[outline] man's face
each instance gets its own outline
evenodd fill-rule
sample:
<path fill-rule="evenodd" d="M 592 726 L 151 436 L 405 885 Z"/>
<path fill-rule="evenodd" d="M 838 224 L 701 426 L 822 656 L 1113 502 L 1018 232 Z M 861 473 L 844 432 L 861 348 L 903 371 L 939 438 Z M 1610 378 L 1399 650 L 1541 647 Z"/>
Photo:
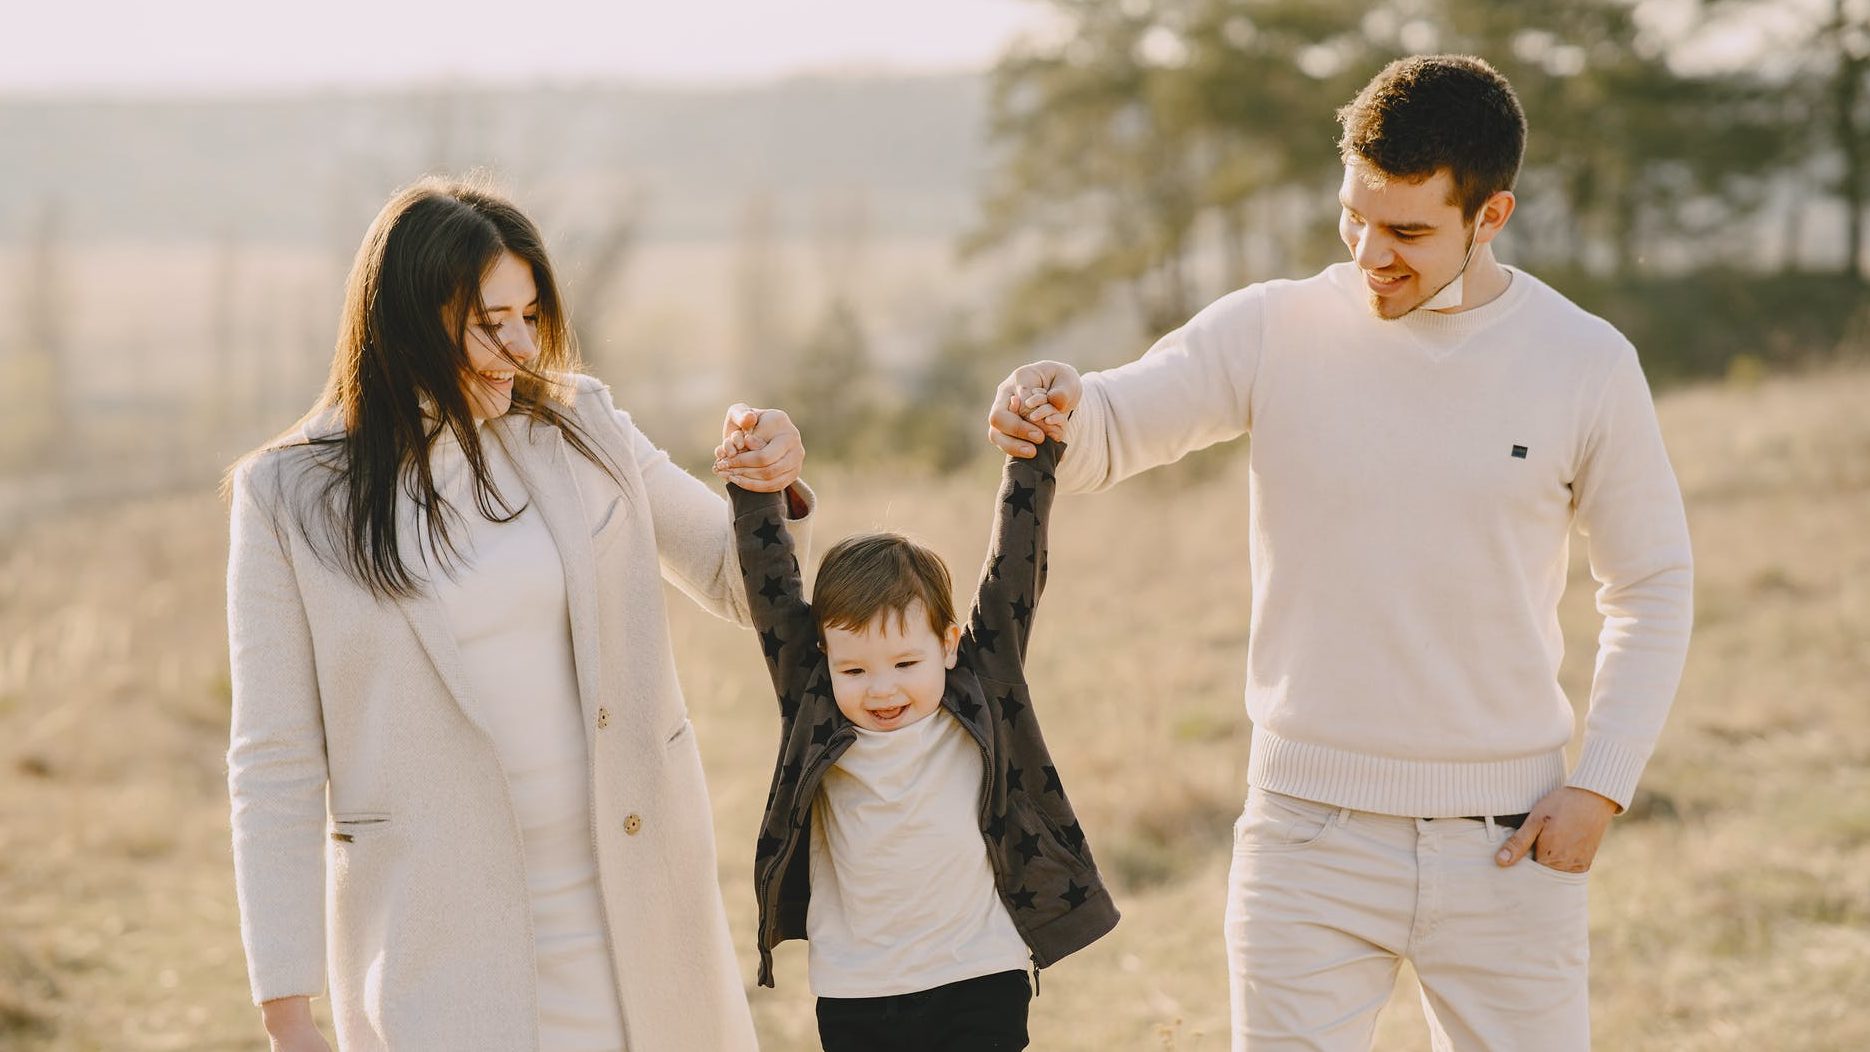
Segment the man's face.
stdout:
<path fill-rule="evenodd" d="M 1362 272 L 1372 312 L 1382 319 L 1397 319 L 1421 306 L 1461 273 L 1470 251 L 1470 234 L 1477 233 L 1472 224 L 1464 222 L 1459 206 L 1453 203 L 1453 180 L 1448 169 L 1440 169 L 1428 178 L 1415 183 L 1388 177 L 1358 158 L 1347 163 L 1340 193 L 1339 235 Z"/>
<path fill-rule="evenodd" d="M 824 648 L 831 672 L 834 698 L 842 714 L 858 726 L 872 731 L 892 731 L 917 723 L 938 708 L 946 684 L 946 671 L 956 665 L 960 628 L 951 624 L 941 635 L 933 631 L 924 604 L 916 599 L 905 612 L 884 611 L 860 631 L 828 626 L 823 629 Z"/>

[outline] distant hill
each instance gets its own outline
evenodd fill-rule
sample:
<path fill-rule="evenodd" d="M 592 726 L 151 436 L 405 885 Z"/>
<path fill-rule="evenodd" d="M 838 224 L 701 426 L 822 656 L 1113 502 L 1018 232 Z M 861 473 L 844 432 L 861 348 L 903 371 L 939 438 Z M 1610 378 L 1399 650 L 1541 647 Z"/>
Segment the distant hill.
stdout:
<path fill-rule="evenodd" d="M 798 227 L 826 202 L 861 192 L 873 238 L 949 236 L 966 225 L 983 156 L 985 81 L 976 74 L 904 77 L 802 78 L 753 87 L 713 90 L 601 85 L 492 89 L 460 85 L 397 91 L 215 98 L 0 99 L 0 243 L 19 243 L 53 206 L 62 236 L 79 241 L 183 242 L 217 238 L 314 246 L 351 245 L 389 190 L 425 171 L 490 166 L 525 202 L 540 207 L 542 223 L 576 225 L 580 207 L 614 207 L 625 186 L 639 194 L 645 241 L 712 240 L 734 235 L 746 201 L 767 194 L 781 227 Z"/>

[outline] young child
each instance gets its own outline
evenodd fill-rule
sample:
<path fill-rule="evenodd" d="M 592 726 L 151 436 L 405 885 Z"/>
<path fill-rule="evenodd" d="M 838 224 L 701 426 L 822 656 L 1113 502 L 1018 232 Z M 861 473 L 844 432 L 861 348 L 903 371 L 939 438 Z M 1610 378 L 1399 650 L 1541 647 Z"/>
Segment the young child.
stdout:
<path fill-rule="evenodd" d="M 782 714 L 780 748 L 756 855 L 761 985 L 773 986 L 772 947 L 788 939 L 807 937 L 821 1042 L 826 1051 L 1023 1049 L 1027 1046 L 1028 962 L 1035 973 L 1107 933 L 1118 919 L 1043 741 L 1022 670 L 1032 614 L 1046 576 L 1046 530 L 1063 421 L 1036 392 L 1014 398 L 1015 406 L 1052 436 L 1032 459 L 1006 461 L 989 557 L 965 627 L 954 618 L 949 573 L 937 555 L 907 538 L 887 533 L 848 537 L 825 554 L 809 606 L 784 521 L 783 497 L 730 486 L 741 568 Z"/>

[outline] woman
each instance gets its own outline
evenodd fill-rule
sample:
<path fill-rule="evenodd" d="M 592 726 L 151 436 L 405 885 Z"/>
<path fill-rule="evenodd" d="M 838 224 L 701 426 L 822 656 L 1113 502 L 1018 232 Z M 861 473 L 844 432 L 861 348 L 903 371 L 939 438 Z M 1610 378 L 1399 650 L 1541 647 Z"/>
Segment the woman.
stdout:
<path fill-rule="evenodd" d="M 228 588 L 233 690 L 229 775 L 237 888 L 252 989 L 275 1049 L 327 1049 L 307 1006 L 328 979 L 341 1049 L 718 1050 L 756 1047 L 717 883 L 710 808 L 670 649 L 660 581 L 664 577 L 712 612 L 747 623 L 726 503 L 651 445 L 598 382 L 577 374 L 557 288 L 536 227 L 512 205 L 480 187 L 429 179 L 396 195 L 374 222 L 352 268 L 333 373 L 318 406 L 293 430 L 235 465 Z M 788 493 L 795 519 L 809 513 L 810 493 L 796 482 L 804 448 L 785 413 L 735 408 L 726 427 L 759 435 L 729 465 L 742 485 Z"/>

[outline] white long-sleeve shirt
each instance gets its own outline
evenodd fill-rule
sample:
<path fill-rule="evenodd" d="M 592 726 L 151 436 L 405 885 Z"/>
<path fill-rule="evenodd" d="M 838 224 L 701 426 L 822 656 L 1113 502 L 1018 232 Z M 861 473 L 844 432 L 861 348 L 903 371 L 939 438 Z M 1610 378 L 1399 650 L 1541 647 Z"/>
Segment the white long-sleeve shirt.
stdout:
<path fill-rule="evenodd" d="M 1066 427 L 1069 452 L 1058 468 L 1061 491 L 1094 491 L 1213 443 L 1250 433 L 1249 510 L 1236 540 L 1251 547 L 1252 605 L 1246 700 L 1253 726 L 1250 785 L 1361 810 L 1426 817 L 1521 813 L 1558 784 L 1575 784 L 1627 806 L 1678 686 L 1691 624 L 1691 553 L 1681 499 L 1634 348 L 1613 328 L 1518 269 L 1496 301 L 1455 315 L 1421 311 L 1387 322 L 1369 313 L 1358 268 L 1344 262 L 1305 280 L 1261 283 L 1223 297 L 1132 364 L 1085 376 L 1083 403 Z M 1586 537 L 1603 625 L 1581 757 L 1567 778 L 1564 754 L 1574 715 L 1556 679 L 1564 642 L 1557 617 L 1574 519 Z"/>

